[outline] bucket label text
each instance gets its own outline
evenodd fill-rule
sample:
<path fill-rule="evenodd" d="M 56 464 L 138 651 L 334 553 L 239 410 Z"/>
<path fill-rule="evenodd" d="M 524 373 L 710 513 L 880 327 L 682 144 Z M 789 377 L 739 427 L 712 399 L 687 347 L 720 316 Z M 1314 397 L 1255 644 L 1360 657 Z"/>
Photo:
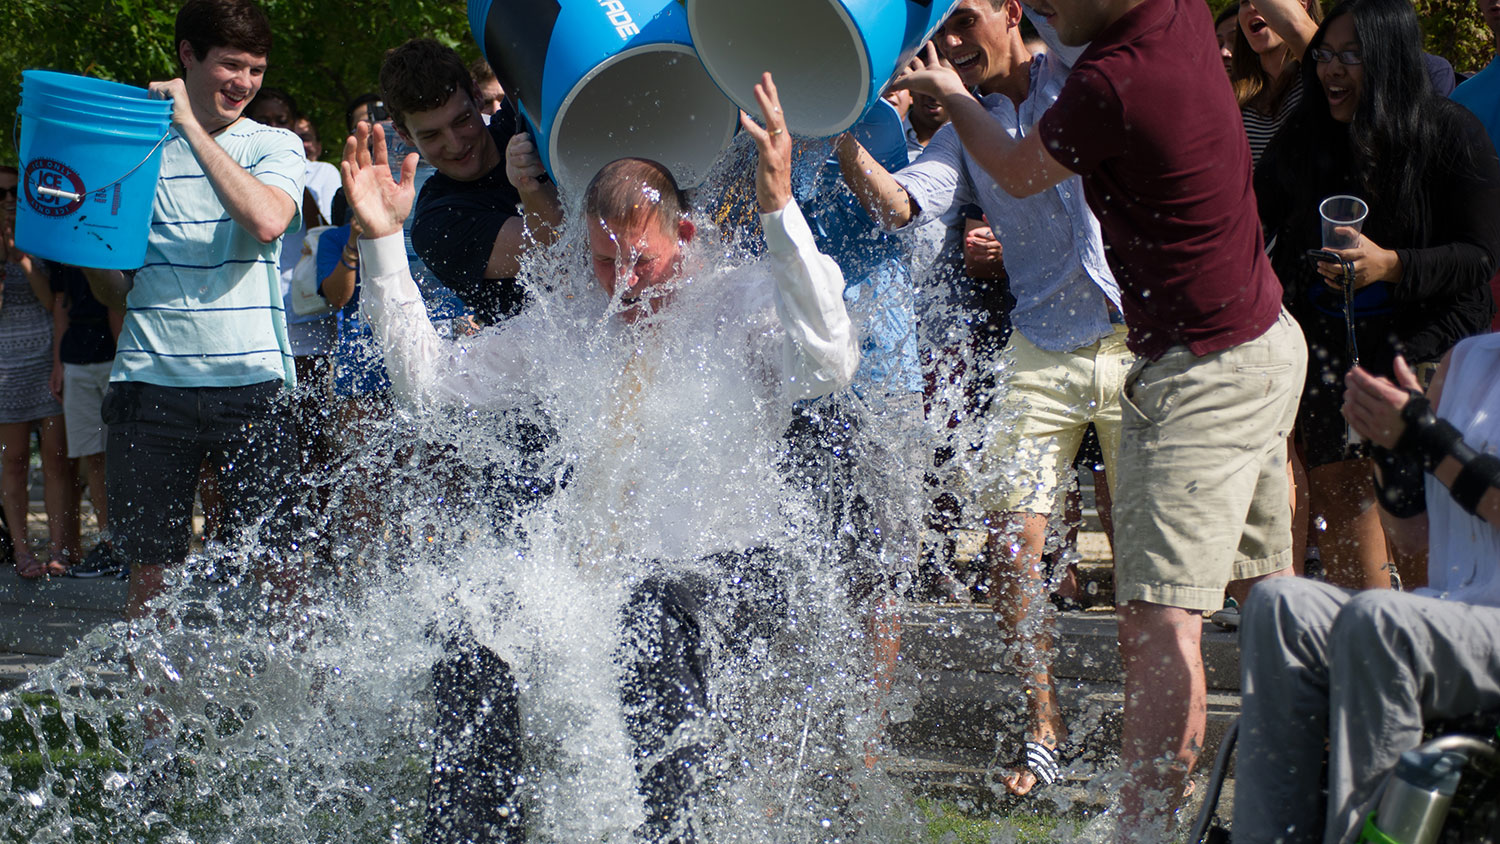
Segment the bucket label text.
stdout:
<path fill-rule="evenodd" d="M 606 13 L 610 22 L 615 28 L 618 35 L 624 40 L 640 33 L 639 29 L 628 10 L 625 9 L 622 0 L 598 0 L 600 6 Z"/>
<path fill-rule="evenodd" d="M 82 206 L 86 193 L 82 180 L 74 170 L 62 162 L 46 158 L 38 158 L 31 161 L 26 168 L 24 183 L 27 203 L 36 213 L 51 217 L 61 217 L 74 213 Z"/>

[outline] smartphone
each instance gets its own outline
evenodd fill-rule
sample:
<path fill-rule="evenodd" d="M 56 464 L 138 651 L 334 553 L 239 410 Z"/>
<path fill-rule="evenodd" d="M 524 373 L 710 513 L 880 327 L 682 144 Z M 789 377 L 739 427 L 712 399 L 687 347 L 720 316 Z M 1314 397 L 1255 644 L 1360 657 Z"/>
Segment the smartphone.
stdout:
<path fill-rule="evenodd" d="M 1320 261 L 1332 263 L 1340 263 L 1342 259 L 1337 253 L 1324 249 L 1308 249 L 1305 254 L 1308 258 L 1316 261 Z"/>

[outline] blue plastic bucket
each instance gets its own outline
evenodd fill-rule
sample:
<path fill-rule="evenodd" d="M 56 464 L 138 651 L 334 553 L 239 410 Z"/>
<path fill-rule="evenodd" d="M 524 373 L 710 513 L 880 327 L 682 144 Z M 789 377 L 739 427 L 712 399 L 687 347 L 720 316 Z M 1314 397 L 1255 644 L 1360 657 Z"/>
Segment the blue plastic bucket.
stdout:
<path fill-rule="evenodd" d="M 144 89 L 59 73 L 27 70 L 23 73 L 19 149 L 22 191 L 18 199 L 15 232 L 17 247 L 33 255 L 79 266 L 113 269 L 137 269 L 144 259 L 160 165 L 161 145 L 169 129 L 172 104 L 170 100 L 152 100 Z"/>
<path fill-rule="evenodd" d="M 737 126 L 737 108 L 724 97 L 693 52 L 685 15 L 678 0 L 469 0 L 470 28 L 509 96 L 515 97 L 536 139 L 545 165 L 555 181 L 576 196 L 602 165 L 627 155 L 645 157 L 664 163 L 684 186 L 698 185 L 731 139 Z"/>
<path fill-rule="evenodd" d="M 752 89 L 766 70 L 774 76 L 790 131 L 823 138 L 850 128 L 878 98 L 889 81 L 907 63 L 959 2 L 952 0 L 684 0 L 691 34 L 705 68 L 731 100 L 751 114 L 758 112 Z"/>

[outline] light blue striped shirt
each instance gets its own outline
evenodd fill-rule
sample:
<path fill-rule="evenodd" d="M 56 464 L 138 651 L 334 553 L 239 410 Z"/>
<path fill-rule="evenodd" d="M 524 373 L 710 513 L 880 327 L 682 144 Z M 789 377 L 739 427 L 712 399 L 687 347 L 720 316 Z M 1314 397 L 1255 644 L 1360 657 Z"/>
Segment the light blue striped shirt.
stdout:
<path fill-rule="evenodd" d="M 964 204 L 973 202 L 982 208 L 1004 250 L 1004 262 L 1016 304 L 1011 316 L 1013 326 L 1037 347 L 1050 351 L 1068 351 L 1093 343 L 1113 333 L 1107 301 L 1119 307 L 1119 287 L 1106 262 L 1100 226 L 1086 202 L 1080 179 L 1077 175 L 1024 200 L 1010 196 L 969 156 L 951 123 L 940 128 L 917 161 L 893 175 L 921 211 L 906 227 L 920 226 Z M 1058 97 L 1068 70 L 1042 54 L 1033 56 L 1028 94 L 1018 110 L 1004 94 L 985 95 L 980 102 L 1014 139 L 1023 138 Z"/>
<path fill-rule="evenodd" d="M 127 311 L 110 380 L 138 381 L 173 387 L 233 387 L 274 380 L 295 383 L 277 268 L 282 239 L 263 244 L 232 220 L 186 140 L 174 131 L 164 145 L 146 256 L 127 298 Z M 298 229 L 306 159 L 299 138 L 289 130 L 270 128 L 243 117 L 214 138 L 229 155 L 261 182 L 285 191 L 298 209 L 289 226 Z"/>

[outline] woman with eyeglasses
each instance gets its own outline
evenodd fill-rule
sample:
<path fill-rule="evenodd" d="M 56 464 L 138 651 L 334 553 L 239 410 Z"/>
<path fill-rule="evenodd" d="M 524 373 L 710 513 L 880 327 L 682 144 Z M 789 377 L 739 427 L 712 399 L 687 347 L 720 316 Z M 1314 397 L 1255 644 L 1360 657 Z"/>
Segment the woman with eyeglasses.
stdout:
<path fill-rule="evenodd" d="M 76 470 L 67 458 L 64 419 L 58 397 L 50 390 L 53 359 L 52 294 L 44 262 L 15 248 L 14 236 L 19 180 L 17 169 L 0 166 L 0 211 L 2 219 L 4 258 L 0 304 L 0 497 L 14 548 L 14 566 L 23 579 L 64 575 L 77 551 Z M 39 428 L 50 543 L 49 559 L 44 563 L 32 554 L 27 543 L 28 485 L 31 430 Z"/>
<path fill-rule="evenodd" d="M 1389 587 L 1391 558 L 1374 501 L 1370 459 L 1351 440 L 1340 412 L 1344 375 L 1356 362 L 1374 374 L 1391 377 L 1397 354 L 1429 376 L 1443 354 L 1464 337 L 1485 331 L 1494 306 L 1487 283 L 1500 257 L 1500 162 L 1479 121 L 1464 109 L 1433 94 L 1422 57 L 1420 25 L 1410 0 L 1345 0 L 1331 10 L 1310 41 L 1301 69 L 1302 102 L 1267 150 L 1256 175 L 1256 193 L 1274 267 L 1284 285 L 1286 305 L 1305 330 L 1311 355 L 1297 430 L 1308 468 L 1313 513 L 1321 513 L 1328 524 L 1320 547 L 1329 582 L 1352 588 Z M 1333 195 L 1354 195 L 1370 206 L 1361 233 L 1340 232 L 1356 238 L 1354 247 L 1335 251 L 1342 261 L 1318 260 L 1307 253 L 1323 246 L 1319 203 Z M 1422 560 L 1397 560 L 1406 586 L 1426 579 Z"/>

